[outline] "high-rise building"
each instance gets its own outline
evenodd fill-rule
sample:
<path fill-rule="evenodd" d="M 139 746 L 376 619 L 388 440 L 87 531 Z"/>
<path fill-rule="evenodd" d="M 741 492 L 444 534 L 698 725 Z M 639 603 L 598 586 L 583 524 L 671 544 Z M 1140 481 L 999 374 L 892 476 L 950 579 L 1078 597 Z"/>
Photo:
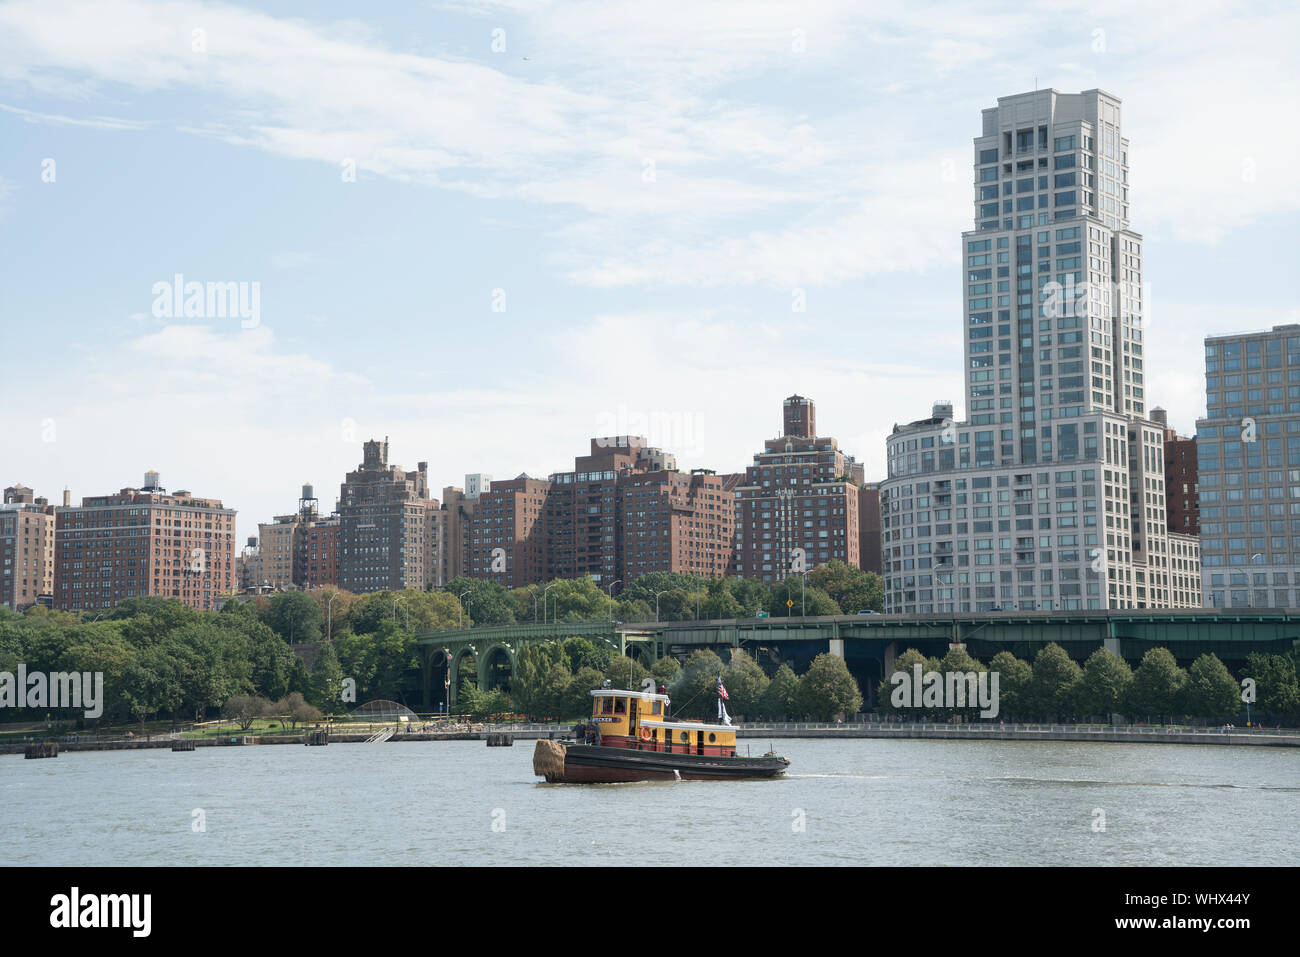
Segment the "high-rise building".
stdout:
<path fill-rule="evenodd" d="M 154 596 L 173 598 L 198 609 L 216 609 L 218 599 L 235 591 L 235 509 L 225 508 L 219 500 L 196 497 L 184 489 L 169 493 L 161 486 L 158 472 L 149 471 L 141 489 L 125 488 L 114 494 L 83 498 L 81 506 L 68 505 L 55 509 L 55 607 L 71 611 L 110 608 L 125 597 Z"/>
<path fill-rule="evenodd" d="M 724 577 L 730 570 L 734 546 L 736 476 L 722 476 L 708 470 L 697 469 L 688 474 L 663 468 L 646 471 L 631 471 L 620 474 L 618 504 L 622 558 L 622 577 L 626 583 L 653 572 L 683 573 L 710 578 Z"/>
<path fill-rule="evenodd" d="M 22 610 L 41 601 L 50 602 L 54 593 L 55 511 L 45 498 L 35 498 L 33 491 L 19 483 L 4 490 L 3 502 L 0 506 L 0 607 Z"/>
<path fill-rule="evenodd" d="M 470 524 L 467 575 L 474 578 L 494 580 L 512 589 L 547 580 L 550 562 L 545 517 L 551 483 L 521 474 L 516 480 L 490 481 L 490 487 L 480 490 Z"/>
<path fill-rule="evenodd" d="M 859 488 L 859 514 L 860 568 L 882 575 L 881 530 L 880 482 L 864 483 Z"/>
<path fill-rule="evenodd" d="M 672 455 L 646 445 L 644 437 L 622 435 L 591 439 L 588 455 L 575 457 L 574 470 L 552 474 L 545 481 L 524 475 L 510 481 L 491 481 L 465 518 L 466 574 L 517 587 L 558 577 L 590 577 L 602 587 L 628 583 L 652 571 L 666 571 L 720 577 L 727 573 L 732 547 L 735 476 L 719 476 L 705 469 L 681 474 Z"/>
<path fill-rule="evenodd" d="M 618 518 L 618 485 L 620 473 L 652 469 L 676 471 L 675 459 L 661 450 L 648 447 L 645 437 L 621 435 L 591 438 L 589 455 L 575 457 L 574 470 L 550 475 L 551 488 L 547 502 L 546 515 L 551 575 L 566 578 L 589 577 L 603 587 L 620 579 L 624 581 L 621 530 Z"/>
<path fill-rule="evenodd" d="M 357 593 L 385 590 L 420 589 L 433 582 L 437 563 L 437 501 L 429 497 L 427 462 L 420 462 L 416 471 L 409 472 L 388 463 L 388 440 L 364 442 L 363 460 L 357 470 L 348 473 L 340 491 L 339 512 L 340 522 L 339 587 Z"/>
<path fill-rule="evenodd" d="M 467 533 L 481 494 L 491 486 L 491 477 L 481 473 L 465 475 L 465 487 L 443 487 L 440 509 L 432 516 L 438 543 L 433 585 L 439 587 L 460 576 L 468 574 L 470 555 Z"/>
<path fill-rule="evenodd" d="M 1166 495 L 1167 507 L 1167 524 L 1170 532 L 1199 536 L 1199 487 L 1196 438 L 1179 436 L 1176 431 L 1168 426 L 1167 413 L 1162 409 L 1156 408 L 1151 410 L 1151 419 L 1163 427 Z"/>
<path fill-rule="evenodd" d="M 1197 421 L 1197 439 L 1202 590 L 1205 607 L 1295 607 L 1300 604 L 1300 324 L 1277 325 L 1268 332 L 1207 337 L 1205 341 L 1206 417 Z"/>
<path fill-rule="evenodd" d="M 954 423 L 950 405 L 895 431 L 888 439 L 888 477 L 881 490 L 886 610 L 904 612 L 1181 607 L 1186 590 L 1174 588 L 1166 513 L 1162 427 L 1146 418 L 1142 275 L 1143 239 L 1130 228 L 1128 141 L 1122 136 L 1120 100 L 1098 89 L 1066 95 L 1050 89 L 1001 98 L 985 112 L 972 152 L 974 228 L 962 234 L 964 368 L 967 420 Z M 1178 542 L 1179 553 L 1196 552 L 1195 540 Z"/>
<path fill-rule="evenodd" d="M 272 522 L 258 524 L 259 587 L 281 590 L 294 586 L 294 543 L 299 521 L 298 514 L 287 514 L 274 517 Z"/>
<path fill-rule="evenodd" d="M 340 517 L 335 514 L 302 524 L 295 545 L 297 584 L 306 589 L 339 584 L 340 551 Z"/>
<path fill-rule="evenodd" d="M 319 503 L 311 484 L 303 484 L 297 512 L 274 517 L 272 522 L 259 524 L 259 537 L 249 542 L 249 549 L 241 558 L 240 581 L 253 591 L 316 587 L 339 584 L 340 520 L 337 514 L 322 518 L 319 512 Z"/>
<path fill-rule="evenodd" d="M 860 564 L 859 519 L 859 490 L 848 475 L 851 459 L 839 449 L 835 439 L 815 435 L 815 410 L 812 400 L 796 395 L 784 400 L 783 435 L 765 441 L 763 452 L 757 453 L 736 490 L 733 571 L 737 576 L 775 582 L 836 559 L 856 567 Z"/>

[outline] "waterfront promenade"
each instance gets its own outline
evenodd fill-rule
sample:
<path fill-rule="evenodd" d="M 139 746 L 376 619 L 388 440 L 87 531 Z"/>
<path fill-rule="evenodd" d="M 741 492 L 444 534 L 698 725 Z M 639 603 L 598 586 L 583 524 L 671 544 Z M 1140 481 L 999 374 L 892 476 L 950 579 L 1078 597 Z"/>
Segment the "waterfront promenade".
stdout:
<path fill-rule="evenodd" d="M 892 722 L 738 723 L 737 740 L 794 739 L 925 739 L 979 741 L 1052 741 L 1117 743 L 1159 743 L 1269 747 L 1300 747 L 1300 730 L 1198 728 L 1187 726 L 1132 726 L 968 723 Z M 486 723 L 448 726 L 434 729 L 397 731 L 382 741 L 373 741 L 378 725 L 350 731 L 330 730 L 328 739 L 331 744 L 485 740 L 489 734 L 506 733 L 521 741 L 545 738 L 564 739 L 570 728 L 553 724 Z M 60 752 L 119 750 L 168 749 L 178 740 L 192 741 L 196 747 L 225 747 L 306 744 L 307 730 L 301 733 L 245 734 L 238 732 L 203 738 L 183 738 L 178 734 L 155 735 L 147 739 L 99 735 L 75 735 L 38 739 L 57 742 Z M 0 744 L 0 754 L 22 754 L 28 741 L 14 740 Z"/>

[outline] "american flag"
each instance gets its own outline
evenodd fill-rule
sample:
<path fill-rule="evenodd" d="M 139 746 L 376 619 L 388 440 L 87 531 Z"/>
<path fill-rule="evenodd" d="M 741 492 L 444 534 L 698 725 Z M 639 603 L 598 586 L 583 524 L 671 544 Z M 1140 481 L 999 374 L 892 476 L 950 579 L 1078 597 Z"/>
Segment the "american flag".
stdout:
<path fill-rule="evenodd" d="M 717 689 L 718 693 L 723 700 L 729 700 L 729 696 L 723 684 L 720 675 L 717 679 Z"/>

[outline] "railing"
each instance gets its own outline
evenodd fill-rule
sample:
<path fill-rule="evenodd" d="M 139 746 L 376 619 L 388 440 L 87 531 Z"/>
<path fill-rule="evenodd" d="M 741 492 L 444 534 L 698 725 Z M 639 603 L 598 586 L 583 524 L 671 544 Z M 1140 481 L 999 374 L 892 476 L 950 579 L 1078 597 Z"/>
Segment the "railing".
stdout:
<path fill-rule="evenodd" d="M 1243 734 L 1300 736 L 1300 729 L 1292 728 L 1231 727 L 1198 727 L 1178 725 L 1119 725 L 1004 723 L 982 721 L 961 723 L 935 722 L 905 722 L 848 721 L 844 722 L 775 722 L 741 723 L 736 725 L 737 729 L 746 732 L 818 730 L 872 730 L 888 732 L 940 731 L 968 733 L 972 734 L 1013 732 L 1048 733 L 1108 733 L 1138 735 L 1157 734 L 1183 734 L 1192 735 Z"/>

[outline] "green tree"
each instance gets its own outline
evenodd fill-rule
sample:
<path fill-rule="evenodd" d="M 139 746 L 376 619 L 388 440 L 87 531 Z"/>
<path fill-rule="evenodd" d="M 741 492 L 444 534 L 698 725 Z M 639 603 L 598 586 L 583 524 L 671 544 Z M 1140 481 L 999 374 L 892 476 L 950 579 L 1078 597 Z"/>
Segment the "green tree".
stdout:
<path fill-rule="evenodd" d="M 1103 647 L 1093 652 L 1085 662 L 1079 693 L 1079 706 L 1083 714 L 1108 717 L 1120 711 L 1127 700 L 1128 691 L 1133 679 L 1132 668 L 1121 658 Z"/>
<path fill-rule="evenodd" d="M 466 611 L 466 618 L 477 624 L 510 624 L 516 621 L 516 609 L 505 587 L 496 581 L 458 576 L 447 583 L 443 588 L 444 592 L 460 600 Z"/>
<path fill-rule="evenodd" d="M 920 664 L 922 680 L 926 674 L 941 672 L 942 665 L 939 659 L 925 656 L 915 648 L 909 648 L 895 659 L 893 671 L 882 680 L 877 689 L 877 708 L 884 713 L 898 714 L 903 720 L 937 719 L 943 713 L 941 708 L 924 706 L 922 702 L 922 688 L 916 685 L 915 666 Z M 895 680 L 894 675 L 903 675 L 908 682 L 911 704 L 895 705 L 895 691 L 903 687 Z M 899 694 L 898 700 L 906 700 L 906 695 Z"/>
<path fill-rule="evenodd" d="M 805 586 L 800 575 L 792 575 L 772 588 L 768 611 L 772 617 L 797 617 L 805 614 L 809 616 L 842 615 L 841 607 L 824 591 L 809 581 Z M 792 605 L 787 606 L 787 600 L 792 601 Z"/>
<path fill-rule="evenodd" d="M 627 690 L 640 690 L 642 681 L 649 676 L 649 672 L 635 659 L 621 655 L 612 655 L 604 671 L 605 678 L 610 681 L 613 688 Z"/>
<path fill-rule="evenodd" d="M 339 713 L 345 709 L 342 694 L 344 675 L 333 643 L 326 642 L 322 644 L 319 654 L 311 670 L 311 703 L 327 715 Z"/>
<path fill-rule="evenodd" d="M 321 637 L 321 617 L 319 604 L 309 595 L 300 591 L 276 593 L 270 600 L 266 621 L 270 628 L 285 641 L 291 644 L 320 641 Z"/>
<path fill-rule="evenodd" d="M 947 683 L 947 674 L 975 674 L 977 677 L 988 670 L 983 664 L 969 654 L 964 648 L 950 647 L 944 658 L 940 660 L 938 670 L 945 680 L 945 688 Z M 963 708 L 941 708 L 940 717 L 944 719 L 956 716 L 968 721 L 979 720 L 981 709 L 978 705 L 978 699 L 970 694 L 972 690 L 968 683 L 964 683 L 964 693 L 970 706 Z M 1001 692 L 999 683 L 999 714 L 1001 705 Z"/>
<path fill-rule="evenodd" d="M 710 579 L 705 586 L 705 597 L 701 604 L 701 616 L 705 619 L 729 619 L 746 617 L 746 612 L 733 590 L 728 587 L 727 579 Z"/>
<path fill-rule="evenodd" d="M 799 679 L 787 664 L 782 664 L 764 691 L 760 703 L 760 712 L 764 718 L 776 721 L 787 721 L 796 711 L 798 704 Z"/>
<path fill-rule="evenodd" d="M 996 672 L 999 676 L 999 717 L 1020 717 L 1029 713 L 1032 707 L 1029 696 L 1033 673 L 1032 666 L 1027 662 L 1017 658 L 1009 651 L 1000 651 L 992 658 L 989 665 L 990 672 Z"/>
<path fill-rule="evenodd" d="M 1082 677 L 1082 669 L 1069 656 L 1059 644 L 1052 642 L 1040 649 L 1033 663 L 1033 677 L 1030 683 L 1029 694 L 1034 712 L 1041 718 L 1052 721 L 1075 714 L 1078 706 L 1078 693 Z"/>
<path fill-rule="evenodd" d="M 1172 653 L 1167 648 L 1155 648 L 1147 651 L 1135 673 L 1130 689 L 1128 713 L 1138 715 L 1156 715 L 1158 721 L 1165 716 L 1172 716 L 1179 711 L 1182 703 L 1182 690 L 1186 680 L 1186 673 L 1179 668 Z"/>
<path fill-rule="evenodd" d="M 534 700 L 534 707 L 539 716 L 563 720 L 578 714 L 585 715 L 590 713 L 589 703 L 579 706 L 581 710 L 572 712 L 571 690 L 574 680 L 574 676 L 562 659 L 549 668 L 544 677 Z M 583 681 L 590 680 L 590 676 L 586 676 Z M 596 673 L 592 669 L 587 670 Z"/>
<path fill-rule="evenodd" d="M 224 717 L 237 723 L 242 731 L 248 731 L 257 718 L 268 716 L 274 713 L 273 704 L 260 696 L 248 695 L 233 695 L 225 702 L 222 711 Z"/>
<path fill-rule="evenodd" d="M 710 718 L 716 714 L 716 683 L 724 668 L 720 657 L 709 649 L 697 649 L 688 657 L 679 676 L 670 689 L 672 712 L 679 717 Z"/>
<path fill-rule="evenodd" d="M 851 675 L 843 659 L 833 654 L 823 653 L 816 657 L 800 680 L 797 702 L 799 711 L 820 720 L 830 720 L 840 714 L 847 716 L 856 713 L 861 706 L 863 699 L 855 679 Z"/>
<path fill-rule="evenodd" d="M 757 617 L 759 611 L 767 611 L 772 599 L 772 590 L 767 583 L 753 579 L 731 577 L 723 580 L 723 585 L 740 607 L 740 613 L 735 617 L 752 618 Z"/>
<path fill-rule="evenodd" d="M 742 649 L 737 648 L 732 650 L 730 659 L 723 673 L 723 681 L 731 702 L 727 710 L 744 720 L 752 720 L 760 714 L 762 697 L 770 682 L 760 666 Z"/>
<path fill-rule="evenodd" d="M 1188 714 L 1205 718 L 1234 718 L 1241 709 L 1240 687 L 1221 660 L 1212 654 L 1203 654 L 1196 659 L 1189 668 L 1183 690 L 1183 710 Z"/>
<path fill-rule="evenodd" d="M 837 559 L 815 567 L 808 575 L 808 584 L 817 587 L 826 593 L 845 614 L 853 614 L 861 610 L 884 611 L 883 579 L 877 573 L 866 571 Z"/>
<path fill-rule="evenodd" d="M 510 690 L 517 707 L 521 712 L 530 717 L 543 717 L 552 713 L 544 693 L 544 685 L 548 672 L 563 657 L 558 643 L 526 644 L 517 655 L 515 668 L 511 676 Z"/>
<path fill-rule="evenodd" d="M 562 708 L 557 715 L 561 720 L 580 716 L 585 717 L 591 715 L 592 703 L 590 692 L 601 687 L 605 677 L 592 667 L 582 667 L 572 678 L 562 703 Z"/>
<path fill-rule="evenodd" d="M 666 687 L 671 686 L 677 679 L 681 672 L 681 665 L 676 659 L 670 656 L 666 656 L 657 660 L 651 668 L 651 674 L 655 677 L 657 684 Z"/>
<path fill-rule="evenodd" d="M 321 712 L 306 701 L 301 693 L 295 691 L 277 700 L 271 709 L 272 713 L 278 716 L 295 731 L 298 723 L 305 723 L 319 721 L 322 717 Z"/>
<path fill-rule="evenodd" d="M 1256 700 L 1252 703 L 1256 714 L 1264 713 L 1277 717 L 1293 718 L 1300 714 L 1300 682 L 1298 682 L 1295 662 L 1290 656 L 1250 653 L 1241 674 L 1255 681 Z"/>

